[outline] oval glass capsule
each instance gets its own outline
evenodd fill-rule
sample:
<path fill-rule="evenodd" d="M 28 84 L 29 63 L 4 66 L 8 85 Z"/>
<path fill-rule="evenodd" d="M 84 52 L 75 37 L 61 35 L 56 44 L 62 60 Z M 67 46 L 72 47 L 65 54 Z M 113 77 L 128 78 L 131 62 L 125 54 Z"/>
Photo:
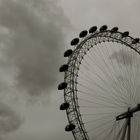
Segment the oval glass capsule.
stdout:
<path fill-rule="evenodd" d="M 105 25 L 101 26 L 99 30 L 102 31 L 106 31 L 108 27 L 106 26 L 108 25 Z"/>
<path fill-rule="evenodd" d="M 71 46 L 77 45 L 79 42 L 79 38 L 74 38 L 71 42 Z"/>
<path fill-rule="evenodd" d="M 66 50 L 64 53 L 64 57 L 68 57 L 74 52 L 70 49 Z"/>
<path fill-rule="evenodd" d="M 116 32 L 120 29 L 117 27 L 113 27 L 111 30 L 112 33 Z"/>
<path fill-rule="evenodd" d="M 69 132 L 70 131 L 74 130 L 76 126 L 73 124 L 69 124 L 65 127 L 65 131 Z"/>
<path fill-rule="evenodd" d="M 69 108 L 69 103 L 65 102 L 64 104 L 63 102 L 60 106 L 60 110 L 65 110 Z"/>
<path fill-rule="evenodd" d="M 127 31 L 122 33 L 122 37 L 126 37 L 129 36 L 129 32 Z"/>
<path fill-rule="evenodd" d="M 132 42 L 132 44 L 134 44 L 138 43 L 140 39 L 139 38 L 135 38 Z"/>
<path fill-rule="evenodd" d="M 68 65 L 67 64 L 64 64 L 59 68 L 59 72 L 64 72 L 68 70 Z"/>
<path fill-rule="evenodd" d="M 93 33 L 97 30 L 97 26 L 94 26 L 89 29 L 89 33 Z"/>
<path fill-rule="evenodd" d="M 63 82 L 58 85 L 58 90 L 62 90 L 66 88 L 67 87 L 67 83 L 65 82 Z"/>
<path fill-rule="evenodd" d="M 82 30 L 84 31 L 80 32 L 79 37 L 81 38 L 85 38 L 83 37 L 87 36 L 88 32 L 87 30 Z"/>

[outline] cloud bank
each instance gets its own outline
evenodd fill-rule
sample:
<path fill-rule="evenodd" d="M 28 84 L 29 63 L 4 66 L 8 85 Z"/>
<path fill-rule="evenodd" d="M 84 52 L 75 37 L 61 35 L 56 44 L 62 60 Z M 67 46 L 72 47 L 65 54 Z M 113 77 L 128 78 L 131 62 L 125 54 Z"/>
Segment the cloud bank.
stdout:
<path fill-rule="evenodd" d="M 3 70 L 2 74 L 9 75 L 7 82 L 3 83 L 4 75 L 2 80 L 3 86 L 10 82 L 14 87 L 22 92 L 22 91 L 32 97 L 36 97 L 43 94 L 48 94 L 51 89 L 55 84 L 58 77 L 57 73 L 61 60 L 62 56 L 60 55 L 62 50 L 64 47 L 64 28 L 69 27 L 69 22 L 65 17 L 61 8 L 57 5 L 57 1 L 51 0 L 41 0 L 37 1 L 37 0 L 32 1 L 32 0 L 25 1 L 19 0 L 1 0 L 0 5 L 0 31 L 1 29 L 0 38 L 0 64 Z"/>
<path fill-rule="evenodd" d="M 0 0 L 0 139 L 2 139 L 1 135 L 5 135 L 16 130 L 20 127 L 23 122 L 21 118 L 16 112 L 11 109 L 9 100 L 18 101 L 16 100 L 24 96 L 34 100 L 35 99 L 40 97 L 47 100 L 46 97 L 50 92 L 52 88 L 56 87 L 56 83 L 58 76 L 58 69 L 61 62 L 63 58 L 61 54 L 64 48 L 65 42 L 65 35 L 64 31 L 69 27 L 69 22 L 64 15 L 63 11 L 58 5 L 57 0 Z M 24 113 L 24 110 L 18 102 L 19 106 L 14 109 L 20 110 Z M 15 98 L 15 97 L 19 96 L 19 98 Z M 4 103 L 3 105 L 2 100 Z"/>

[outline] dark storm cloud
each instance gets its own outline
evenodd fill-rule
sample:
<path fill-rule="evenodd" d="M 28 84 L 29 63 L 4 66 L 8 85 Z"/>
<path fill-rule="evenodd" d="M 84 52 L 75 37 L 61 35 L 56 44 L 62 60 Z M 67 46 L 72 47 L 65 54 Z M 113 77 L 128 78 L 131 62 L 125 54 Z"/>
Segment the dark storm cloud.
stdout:
<path fill-rule="evenodd" d="M 42 1 L 44 0 L 36 0 L 32 1 L 30 0 L 26 1 L 18 0 L 2 0 L 0 4 L 0 27 L 6 31 L 0 36 L 4 36 L 4 40 L 0 39 L 1 43 L 1 46 L 3 46 L 2 52 L 7 61 L 1 62 L 3 64 L 13 66 L 17 71 L 15 78 L 16 82 L 16 86 L 17 88 L 26 92 L 32 96 L 38 96 L 43 93 L 47 90 L 48 91 L 53 87 L 57 79 L 57 75 L 58 67 L 61 61 L 61 51 L 64 47 L 64 35 L 63 30 L 69 23 L 65 17 L 59 6 L 57 5 L 57 1 L 51 0 Z"/>
<path fill-rule="evenodd" d="M 23 121 L 23 119 L 21 119 L 20 115 L 19 115 L 8 106 L 6 104 L 0 103 L 0 140 L 2 136 L 6 134 L 14 131 L 18 129 L 22 123 Z"/>

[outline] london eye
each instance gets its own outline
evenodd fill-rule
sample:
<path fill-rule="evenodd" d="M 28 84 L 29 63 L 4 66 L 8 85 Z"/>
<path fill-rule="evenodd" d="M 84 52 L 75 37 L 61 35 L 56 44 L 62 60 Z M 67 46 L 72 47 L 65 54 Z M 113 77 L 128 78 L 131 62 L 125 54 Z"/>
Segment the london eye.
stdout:
<path fill-rule="evenodd" d="M 67 58 L 67 63 L 60 66 L 59 71 L 64 73 L 64 80 L 58 86 L 58 90 L 64 90 L 64 102 L 60 106 L 60 110 L 66 110 L 68 120 L 68 124 L 65 128 L 65 131 L 71 131 L 73 134 L 75 140 L 139 140 L 140 138 L 139 131 L 140 133 L 140 45 L 139 38 L 134 38 L 130 36 L 128 31 L 122 32 L 119 31 L 118 27 L 113 27 L 112 29 L 108 29 L 107 25 L 104 25 L 97 30 L 97 26 L 93 26 L 88 30 L 84 30 L 80 33 L 78 37 L 73 39 L 70 44 L 71 48 L 65 51 L 63 56 Z"/>

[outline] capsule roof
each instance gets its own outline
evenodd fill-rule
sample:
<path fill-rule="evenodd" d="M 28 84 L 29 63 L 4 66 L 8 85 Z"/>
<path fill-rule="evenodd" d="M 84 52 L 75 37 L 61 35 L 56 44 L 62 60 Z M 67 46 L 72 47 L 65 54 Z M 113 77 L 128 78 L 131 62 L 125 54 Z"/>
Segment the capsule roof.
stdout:
<path fill-rule="evenodd" d="M 82 30 L 84 31 L 80 32 L 79 37 L 82 38 L 83 38 L 87 35 L 88 31 L 86 30 Z"/>
<path fill-rule="evenodd" d="M 71 42 L 71 46 L 77 45 L 79 42 L 79 38 L 74 38 Z"/>
<path fill-rule="evenodd" d="M 93 26 L 89 29 L 89 33 L 93 33 L 97 30 L 97 26 Z"/>

